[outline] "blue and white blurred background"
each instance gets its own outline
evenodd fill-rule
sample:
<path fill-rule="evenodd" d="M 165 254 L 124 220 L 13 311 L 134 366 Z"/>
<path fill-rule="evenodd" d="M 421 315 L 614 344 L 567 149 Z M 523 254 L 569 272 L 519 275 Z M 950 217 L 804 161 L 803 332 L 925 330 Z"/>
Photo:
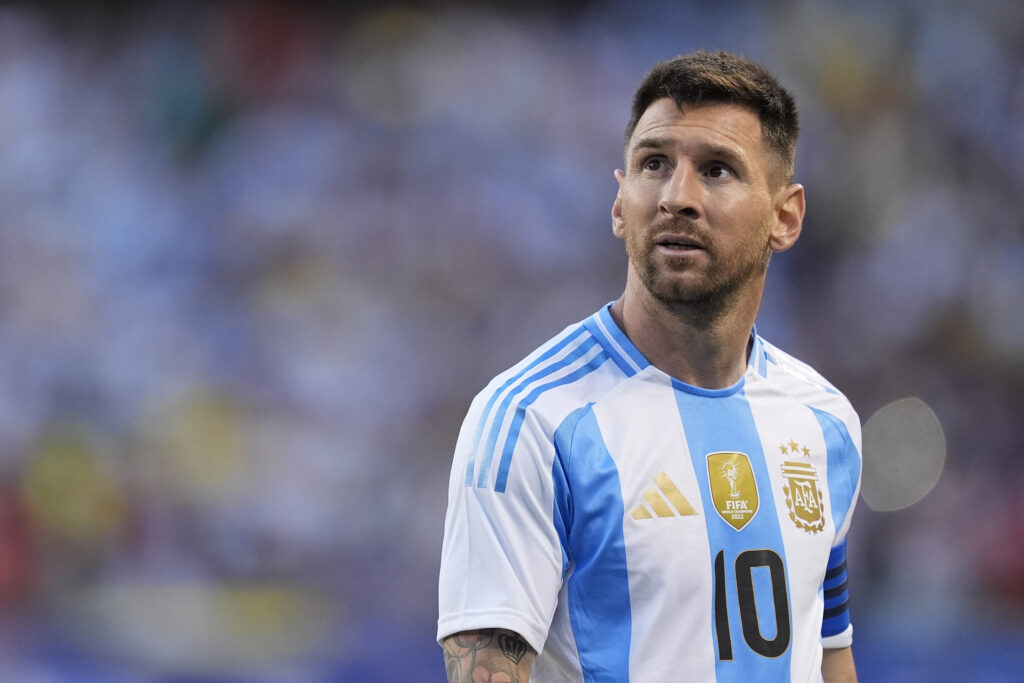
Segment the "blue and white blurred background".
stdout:
<path fill-rule="evenodd" d="M 820 369 L 849 395 L 865 420 L 897 399 L 920 398 L 944 428 L 945 467 L 933 489 L 915 505 L 883 513 L 861 501 L 850 542 L 856 655 L 864 681 L 1017 681 L 1024 667 L 1024 6 L 1015 2 L 864 2 L 621 2 L 576 2 L 555 11 L 538 2 L 277 4 L 265 3 L 0 4 L 0 677 L 5 683 L 443 681 L 441 651 L 434 642 L 437 568 L 451 450 L 468 401 L 488 380 L 543 340 L 619 295 L 626 260 L 608 219 L 631 92 L 652 63 L 698 47 L 734 49 L 767 64 L 797 93 L 804 125 L 796 178 L 807 187 L 808 217 L 798 247 L 774 260 L 759 331 Z M 884 465 L 889 493 L 927 488 L 929 476 L 880 449 L 865 458 Z"/>

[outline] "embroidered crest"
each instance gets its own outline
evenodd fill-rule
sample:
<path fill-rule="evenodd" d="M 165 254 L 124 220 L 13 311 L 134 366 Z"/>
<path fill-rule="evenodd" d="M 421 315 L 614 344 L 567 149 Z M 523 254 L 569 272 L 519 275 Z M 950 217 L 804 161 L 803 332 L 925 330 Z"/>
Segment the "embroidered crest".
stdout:
<path fill-rule="evenodd" d="M 734 452 L 720 452 L 707 455 L 708 476 L 714 505 L 720 517 L 738 531 L 747 525 L 757 512 L 759 504 L 759 500 L 755 477 L 747 455 Z"/>
<path fill-rule="evenodd" d="M 825 518 L 822 500 L 822 493 L 818 485 L 817 471 L 810 463 L 795 461 L 784 461 L 781 468 L 787 483 L 783 488 L 784 497 L 788 507 L 790 517 L 797 527 L 809 533 L 818 533 L 824 529 Z M 794 455 L 799 453 L 795 445 L 791 450 Z M 809 449 L 802 447 L 803 454 L 809 454 Z"/>

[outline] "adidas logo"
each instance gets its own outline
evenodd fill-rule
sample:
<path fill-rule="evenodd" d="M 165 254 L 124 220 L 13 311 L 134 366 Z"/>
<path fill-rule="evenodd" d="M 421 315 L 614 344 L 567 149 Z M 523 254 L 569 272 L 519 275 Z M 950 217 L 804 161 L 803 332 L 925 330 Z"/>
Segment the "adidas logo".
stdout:
<path fill-rule="evenodd" d="M 650 519 L 655 516 L 660 517 L 688 516 L 697 514 L 694 508 L 667 475 L 663 470 L 654 479 L 655 485 L 645 491 L 643 497 L 647 505 L 641 503 L 631 510 L 630 515 L 635 519 Z"/>

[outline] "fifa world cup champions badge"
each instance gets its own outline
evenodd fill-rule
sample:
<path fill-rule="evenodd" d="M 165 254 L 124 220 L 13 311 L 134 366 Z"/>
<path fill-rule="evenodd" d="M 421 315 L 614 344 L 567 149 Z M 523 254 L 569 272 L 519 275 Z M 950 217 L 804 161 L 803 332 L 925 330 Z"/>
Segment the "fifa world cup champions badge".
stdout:
<path fill-rule="evenodd" d="M 720 452 L 707 455 L 707 462 L 710 486 L 715 509 L 723 520 L 738 531 L 742 530 L 756 514 L 759 504 L 759 500 L 755 477 L 747 454 L 733 452 Z"/>
<path fill-rule="evenodd" d="M 817 470 L 808 462 L 787 460 L 781 465 L 782 473 L 787 482 L 783 489 L 790 517 L 797 527 L 809 533 L 818 533 L 824 529 L 825 521 L 821 490 L 818 485 Z M 783 454 L 809 456 L 809 448 L 792 442 L 781 446 Z"/>

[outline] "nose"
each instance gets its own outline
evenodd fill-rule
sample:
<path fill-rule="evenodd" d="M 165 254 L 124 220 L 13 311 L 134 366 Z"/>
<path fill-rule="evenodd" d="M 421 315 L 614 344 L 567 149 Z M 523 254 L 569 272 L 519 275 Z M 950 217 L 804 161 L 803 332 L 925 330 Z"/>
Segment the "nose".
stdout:
<path fill-rule="evenodd" d="M 695 219 L 700 216 L 700 194 L 702 190 L 697 174 L 691 169 L 679 167 L 673 173 L 665 185 L 662 196 L 658 204 L 659 211 L 675 217 L 684 216 L 691 219 Z"/>

